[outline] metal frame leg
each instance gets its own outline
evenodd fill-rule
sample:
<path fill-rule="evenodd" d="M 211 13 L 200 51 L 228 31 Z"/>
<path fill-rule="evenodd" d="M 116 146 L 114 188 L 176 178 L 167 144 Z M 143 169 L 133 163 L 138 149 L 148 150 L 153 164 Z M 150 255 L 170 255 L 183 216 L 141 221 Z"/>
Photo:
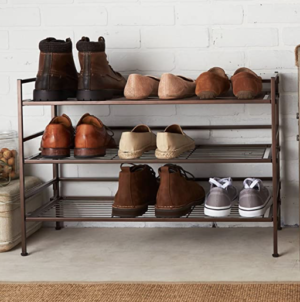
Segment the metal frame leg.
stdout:
<path fill-rule="evenodd" d="M 25 194 L 24 171 L 24 143 L 23 139 L 24 135 L 23 126 L 23 115 L 22 92 L 22 81 L 18 80 L 17 84 L 18 100 L 18 114 L 19 146 L 19 171 L 20 177 L 19 175 L 20 187 L 20 200 L 21 222 L 21 241 L 22 249 L 21 256 L 28 256 L 27 249 L 27 239 L 26 234 L 27 236 L 26 227 L 26 205 Z"/>
<path fill-rule="evenodd" d="M 53 184 L 53 193 L 54 199 L 58 198 L 60 197 L 60 193 L 59 182 L 57 182 Z M 53 178 L 58 179 L 59 179 L 59 164 L 53 164 Z M 57 106 L 56 105 L 52 105 L 51 108 L 51 116 L 52 118 L 57 116 L 58 114 Z M 63 222 L 61 222 L 57 221 L 56 223 L 55 230 L 61 230 L 63 227 Z M 57 203 L 56 208 L 56 216 L 58 217 L 61 210 L 61 207 L 59 203 Z"/>
<path fill-rule="evenodd" d="M 279 191 L 278 174 L 278 154 L 277 137 L 279 129 L 278 124 L 277 113 L 278 109 L 278 105 L 276 101 L 276 84 L 275 79 L 273 76 L 271 79 L 271 104 L 272 126 L 272 173 L 273 195 L 273 253 L 272 257 L 279 257 L 278 250 L 278 195 Z"/>

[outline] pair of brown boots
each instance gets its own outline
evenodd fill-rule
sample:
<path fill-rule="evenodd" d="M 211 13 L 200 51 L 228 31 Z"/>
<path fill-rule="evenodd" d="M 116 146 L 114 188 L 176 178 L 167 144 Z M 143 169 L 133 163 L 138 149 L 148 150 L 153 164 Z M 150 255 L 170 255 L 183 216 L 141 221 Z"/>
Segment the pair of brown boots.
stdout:
<path fill-rule="evenodd" d="M 74 157 L 88 157 L 105 156 L 107 148 L 116 148 L 117 146 L 112 136 L 108 133 L 107 128 L 97 117 L 86 113 L 80 119 L 76 127 L 76 134 L 69 117 L 65 114 L 53 118 L 45 129 L 41 143 L 41 153 L 43 157 L 56 158 L 61 158 L 70 156 L 70 150 L 74 148 Z"/>
<path fill-rule="evenodd" d="M 203 203 L 205 196 L 205 191 L 195 180 L 193 175 L 185 170 L 181 167 L 173 164 L 169 164 L 159 168 L 159 180 L 153 169 L 147 165 L 133 165 L 130 167 L 121 165 L 121 171 L 119 177 L 119 186 L 115 198 L 112 210 L 112 216 L 125 217 L 134 217 L 143 215 L 148 209 L 148 205 L 155 205 L 155 216 L 159 218 L 169 217 L 170 218 L 175 218 L 183 216 L 189 213 L 194 205 Z M 191 178 L 187 177 L 189 173 Z"/>
<path fill-rule="evenodd" d="M 239 99 L 252 99 L 256 97 L 262 90 L 262 78 L 258 76 L 251 70 L 247 68 L 243 67 L 236 70 L 234 74 L 231 78 L 231 83 L 223 68 L 215 67 L 203 73 L 197 78 L 196 83 L 196 88 L 195 92 L 197 96 L 201 99 L 212 99 L 223 94 L 226 94 L 229 90 L 232 83 L 233 94 Z"/>
<path fill-rule="evenodd" d="M 58 101 L 76 97 L 79 100 L 89 101 L 90 100 L 105 100 L 110 99 L 115 96 L 122 96 L 126 83 L 126 79 L 119 73 L 114 71 L 108 63 L 105 51 L 105 41 L 103 37 L 99 37 L 98 42 L 90 42 L 89 38 L 84 37 L 77 43 L 77 47 L 81 69 L 80 74 L 77 73 L 72 52 L 72 42 L 69 38 L 65 41 L 52 38 L 43 39 L 39 44 L 40 53 L 39 66 L 33 97 L 34 101 Z"/>

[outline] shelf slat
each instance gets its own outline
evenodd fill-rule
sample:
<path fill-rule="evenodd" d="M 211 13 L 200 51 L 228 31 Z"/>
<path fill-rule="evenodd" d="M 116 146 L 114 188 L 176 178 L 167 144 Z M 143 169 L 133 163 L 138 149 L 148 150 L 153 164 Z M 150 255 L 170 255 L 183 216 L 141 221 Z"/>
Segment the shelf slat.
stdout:
<path fill-rule="evenodd" d="M 43 158 L 40 153 L 30 157 L 26 158 L 24 162 L 27 164 L 51 164 L 55 163 L 60 164 L 108 164 L 133 163 L 268 163 L 272 162 L 271 156 L 269 154 L 270 145 L 261 144 L 255 145 L 247 145 L 198 145 L 194 150 L 185 152 L 175 159 L 157 159 L 155 156 L 154 151 L 150 151 L 143 154 L 140 158 L 131 160 L 118 158 L 118 149 L 108 149 L 106 155 L 102 157 L 88 158 L 75 158 L 72 153 L 70 157 L 59 159 Z"/>
<path fill-rule="evenodd" d="M 41 106 L 54 105 L 58 106 L 75 105 L 157 105 L 196 104 L 194 105 L 201 104 L 266 104 L 271 103 L 271 95 L 269 91 L 264 91 L 258 96 L 254 99 L 240 100 L 232 95 L 224 97 L 219 97 L 215 99 L 200 100 L 197 96 L 189 98 L 170 100 L 162 100 L 158 98 L 151 98 L 140 100 L 128 100 L 124 97 L 101 101 L 79 101 L 75 99 L 70 99 L 62 101 L 43 101 L 23 100 L 23 106 Z"/>
<path fill-rule="evenodd" d="M 158 222 L 168 221 L 193 222 L 268 222 L 272 221 L 272 210 L 266 211 L 264 218 L 263 216 L 251 218 L 246 218 L 239 216 L 237 205 L 233 206 L 230 215 L 226 217 L 209 217 L 204 215 L 204 204 L 195 206 L 190 213 L 185 216 L 178 218 L 156 218 L 155 215 L 154 206 L 149 206 L 147 212 L 142 216 L 131 218 L 112 217 L 112 209 L 113 197 L 101 197 L 101 200 L 84 200 L 83 196 L 81 200 L 74 200 L 64 199 L 53 202 L 50 207 L 42 208 L 31 214 L 29 213 L 26 218 L 27 221 L 107 221 L 105 222 L 128 221 L 136 222 L 140 221 L 147 222 L 145 221 Z"/>

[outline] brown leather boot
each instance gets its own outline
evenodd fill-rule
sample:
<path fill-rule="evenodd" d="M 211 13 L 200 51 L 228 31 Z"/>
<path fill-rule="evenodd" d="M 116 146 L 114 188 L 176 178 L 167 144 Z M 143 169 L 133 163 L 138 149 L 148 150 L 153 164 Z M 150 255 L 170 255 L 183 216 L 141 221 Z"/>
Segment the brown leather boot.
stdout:
<path fill-rule="evenodd" d="M 79 52 L 79 58 L 81 69 L 79 77 L 77 97 L 78 100 L 103 100 L 110 99 L 115 96 L 122 96 L 124 92 L 124 88 L 126 84 L 126 81 L 121 74 L 114 71 L 108 63 L 105 51 L 105 41 L 103 37 L 99 37 L 98 42 L 90 42 L 89 38 L 84 37 L 79 41 L 77 43 L 77 49 Z"/>
<path fill-rule="evenodd" d="M 74 130 L 72 126 L 72 123 L 70 119 L 67 115 L 63 114 L 62 116 L 54 117 L 50 122 L 46 128 L 43 135 L 41 143 L 41 152 L 43 157 L 58 158 L 66 157 L 70 156 L 70 150 L 74 145 Z"/>
<path fill-rule="evenodd" d="M 235 96 L 239 99 L 252 99 L 256 97 L 257 95 L 261 93 L 262 89 L 262 78 L 260 77 L 255 73 L 251 70 L 247 68 L 239 68 L 234 74 L 231 78 L 231 80 L 233 88 L 233 92 Z"/>
<path fill-rule="evenodd" d="M 159 169 L 160 180 L 160 184 L 157 196 L 155 209 L 155 213 L 156 217 L 160 218 L 164 217 L 175 218 L 183 216 L 189 213 L 194 205 L 203 203 L 205 196 L 205 192 L 203 188 L 194 180 L 194 176 L 190 173 L 186 171 L 181 167 L 176 165 L 165 165 Z M 188 178 L 187 174 L 191 175 L 192 179 Z"/>
<path fill-rule="evenodd" d="M 134 217 L 143 215 L 148 209 L 148 204 L 155 204 L 156 196 L 158 188 L 158 184 L 157 179 L 155 173 L 151 167 L 147 165 L 134 165 L 130 167 L 123 167 L 121 164 L 121 171 L 119 175 L 119 186 L 117 191 L 112 209 L 112 216 L 127 217 Z"/>
<path fill-rule="evenodd" d="M 54 101 L 63 100 L 69 98 L 76 97 L 78 82 L 78 76 L 74 62 L 72 51 L 72 43 L 69 38 L 65 41 L 61 40 L 57 40 L 54 38 L 47 38 L 39 43 L 40 54 L 39 63 L 39 67 L 33 95 L 33 99 L 36 101 Z"/>
<path fill-rule="evenodd" d="M 197 78 L 196 83 L 196 95 L 201 99 L 212 99 L 218 96 L 227 92 L 230 88 L 230 82 L 228 78 L 223 69 L 218 67 L 214 67 L 209 70 L 208 71 L 203 73 Z"/>
<path fill-rule="evenodd" d="M 90 157 L 105 156 L 107 148 L 116 148 L 117 146 L 114 139 L 113 140 L 113 135 L 109 135 L 107 131 L 108 128 L 96 117 L 87 113 L 82 116 L 77 125 L 76 130 L 75 140 L 74 157 Z"/>

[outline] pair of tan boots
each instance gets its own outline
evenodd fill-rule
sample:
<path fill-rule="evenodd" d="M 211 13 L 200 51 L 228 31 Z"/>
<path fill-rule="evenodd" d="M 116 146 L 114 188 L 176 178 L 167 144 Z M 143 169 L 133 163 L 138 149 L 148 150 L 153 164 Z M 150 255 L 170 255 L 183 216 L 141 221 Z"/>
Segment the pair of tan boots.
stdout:
<path fill-rule="evenodd" d="M 131 132 L 123 132 L 120 141 L 118 154 L 120 158 L 125 159 L 133 159 L 138 158 L 143 155 L 143 153 L 151 150 L 155 150 L 155 156 L 160 159 L 170 159 L 175 158 L 179 156 L 183 153 L 187 151 L 191 150 L 195 148 L 195 144 L 194 140 L 185 134 L 180 126 L 176 124 L 174 124 L 167 127 L 163 132 L 159 132 L 156 136 L 147 125 L 139 125 L 134 128 Z"/>

